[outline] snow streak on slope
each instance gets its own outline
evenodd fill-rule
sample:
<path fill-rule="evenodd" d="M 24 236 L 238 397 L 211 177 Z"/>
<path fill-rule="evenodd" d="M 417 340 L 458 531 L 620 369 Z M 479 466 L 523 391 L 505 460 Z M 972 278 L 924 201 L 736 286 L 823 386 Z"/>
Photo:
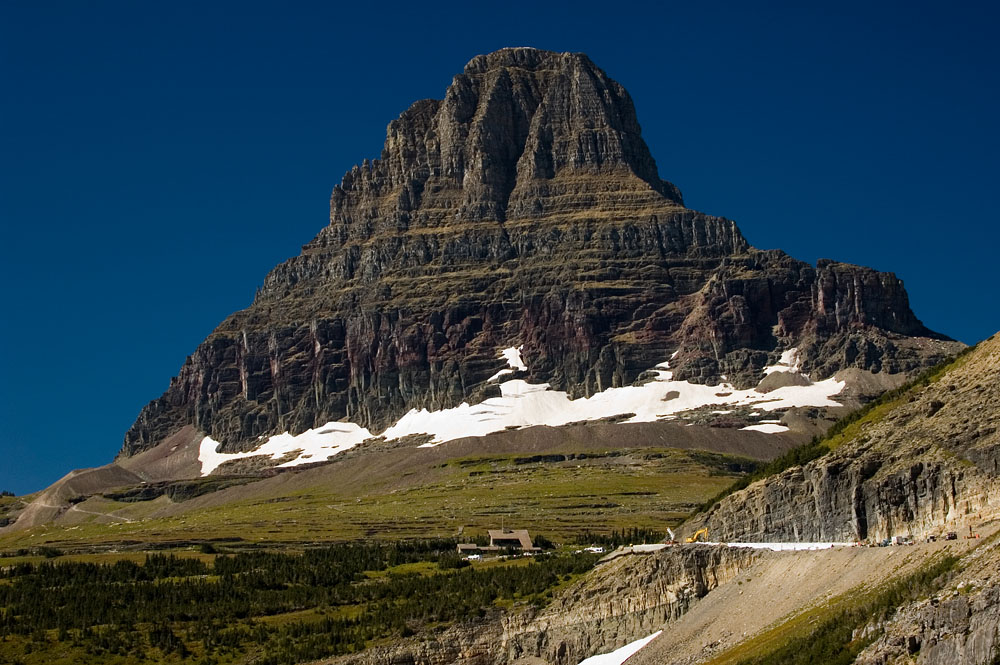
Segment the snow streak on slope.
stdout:
<path fill-rule="evenodd" d="M 501 356 L 507 359 L 509 367 L 501 370 L 490 377 L 486 382 L 491 383 L 506 375 L 511 374 L 516 370 L 522 371 L 526 371 L 527 367 L 524 363 L 521 356 L 520 351 L 522 347 L 511 347 L 501 351 Z"/>
<path fill-rule="evenodd" d="M 239 453 L 220 453 L 215 451 L 219 443 L 206 436 L 200 444 L 199 459 L 202 465 L 201 475 L 208 475 L 224 462 L 257 456 L 267 456 L 274 460 L 279 460 L 293 452 L 301 451 L 292 459 L 277 466 L 283 467 L 323 461 L 372 437 L 370 431 L 353 423 L 331 422 L 325 425 L 294 436 L 287 432 L 268 438 L 263 444 L 252 451 Z"/>
<path fill-rule="evenodd" d="M 783 352 L 777 364 L 763 368 L 766 376 L 774 372 L 799 373 L 800 369 L 798 354 L 798 349 L 793 347 Z"/>
<path fill-rule="evenodd" d="M 509 348 L 500 352 L 499 357 L 507 361 L 508 367 L 491 376 L 490 381 L 500 380 L 501 396 L 473 405 L 466 403 L 442 411 L 412 410 L 381 434 L 387 441 L 417 434 L 432 436 L 429 446 L 464 437 L 481 436 L 510 428 L 540 425 L 559 426 L 577 422 L 623 416 L 622 422 L 650 422 L 673 418 L 679 413 L 707 406 L 752 406 L 762 412 L 806 406 L 840 406 L 833 398 L 846 384 L 832 378 L 802 386 L 785 386 L 763 393 L 753 390 L 737 390 L 727 383 L 709 386 L 674 380 L 667 361 L 654 368 L 655 378 L 641 385 L 611 388 L 586 398 L 571 399 L 566 392 L 553 390 L 548 383 L 532 384 L 522 379 L 501 380 L 507 374 L 527 369 L 519 349 Z M 368 430 L 352 423 L 336 422 L 294 436 L 286 433 L 271 437 L 254 451 L 242 453 L 216 453 L 217 442 L 207 436 L 201 443 L 200 456 L 204 476 L 226 461 L 262 455 L 281 461 L 283 467 L 323 461 L 374 436 Z M 780 364 L 764 369 L 768 374 L 774 371 L 797 372 L 792 348 L 783 354 Z M 768 433 L 787 431 L 788 427 L 772 422 L 743 428 Z"/>
<path fill-rule="evenodd" d="M 620 665 L 637 652 L 662 633 L 662 630 L 641 639 L 628 644 L 614 651 L 609 653 L 592 656 L 580 662 L 579 665 Z"/>
<path fill-rule="evenodd" d="M 756 431 L 764 433 L 776 433 L 788 431 L 789 427 L 775 423 L 761 423 L 751 425 L 741 428 L 743 430 Z"/>

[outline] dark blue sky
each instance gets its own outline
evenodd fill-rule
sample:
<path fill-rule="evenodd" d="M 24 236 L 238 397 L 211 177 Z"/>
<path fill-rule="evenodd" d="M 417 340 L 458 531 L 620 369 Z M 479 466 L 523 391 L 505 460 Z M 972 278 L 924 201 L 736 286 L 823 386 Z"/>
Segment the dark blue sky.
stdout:
<path fill-rule="evenodd" d="M 830 9 L 661 2 L 644 7 L 620 3 L 493 3 L 175 2 L 7 0 L 0 8 L 0 217 L 3 229 L 0 406 L 0 488 L 22 493 L 40 489 L 71 469 L 110 462 L 140 408 L 163 391 L 190 351 L 230 312 L 247 306 L 269 268 L 298 251 L 327 222 L 329 191 L 352 165 L 380 153 L 386 125 L 416 99 L 442 96 L 452 78 L 472 56 L 509 45 L 584 52 L 630 91 L 661 175 L 681 187 L 689 207 L 734 219 L 755 247 L 780 248 L 805 261 L 832 258 L 896 272 L 906 282 L 914 311 L 928 326 L 971 344 L 1000 328 L 996 291 L 998 143 L 997 16 L 992 3 L 837 3 Z"/>

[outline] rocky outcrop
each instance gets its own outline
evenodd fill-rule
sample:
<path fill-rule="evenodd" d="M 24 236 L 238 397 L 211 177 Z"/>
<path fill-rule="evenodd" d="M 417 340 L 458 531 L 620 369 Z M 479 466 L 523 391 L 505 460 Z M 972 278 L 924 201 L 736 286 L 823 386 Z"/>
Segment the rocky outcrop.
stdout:
<path fill-rule="evenodd" d="M 992 665 L 1000 652 L 1000 581 L 994 581 L 993 587 L 979 588 L 972 592 L 955 591 L 949 597 L 937 598 L 903 609 L 888 628 L 890 632 L 856 660 L 859 665 L 886 665 L 890 663 L 914 663 L 922 665 L 953 665 L 960 662 L 975 665 Z"/>
<path fill-rule="evenodd" d="M 570 593 L 562 595 L 524 626 L 508 625 L 505 630 L 508 662 L 527 656 L 539 657 L 551 665 L 574 665 L 590 655 L 609 652 L 630 642 L 651 634 L 685 614 L 693 603 L 717 587 L 730 581 L 766 553 L 754 550 L 681 546 L 646 555 L 630 555 L 611 561 Z"/>
<path fill-rule="evenodd" d="M 753 250 L 732 221 L 685 209 L 678 188 L 662 179 L 644 141 L 629 94 L 583 55 L 506 48 L 472 60 L 439 100 L 420 100 L 389 125 L 381 158 L 353 168 L 332 192 L 330 222 L 298 255 L 272 270 L 251 306 L 230 316 L 190 356 L 163 396 L 147 405 L 125 437 L 123 456 L 147 450 L 187 425 L 212 436 L 227 452 L 252 448 L 261 436 L 347 419 L 378 432 L 412 408 L 440 409 L 490 396 L 499 348 L 522 345 L 529 378 L 577 396 L 633 383 L 641 373 L 678 352 L 672 364 L 676 378 L 715 383 L 722 374 L 741 388 L 756 385 L 762 368 L 790 346 L 799 346 L 803 369 L 822 378 L 848 366 L 879 372 L 908 372 L 939 360 L 959 345 L 935 337 L 912 315 L 902 283 L 891 274 L 823 260 L 815 268 L 778 252 Z"/>
<path fill-rule="evenodd" d="M 736 541 L 830 541 L 877 540 L 896 535 L 928 535 L 955 530 L 1000 514 L 1000 410 L 1000 336 L 995 336 L 958 361 L 956 366 L 931 384 L 913 389 L 894 407 L 867 422 L 856 438 L 826 456 L 757 483 L 724 499 L 701 520 L 710 529 L 713 539 Z"/>
<path fill-rule="evenodd" d="M 735 577 L 767 553 L 758 551 L 725 548 L 673 547 L 655 553 L 626 555 L 601 565 L 581 582 L 555 598 L 550 605 L 540 610 L 529 609 L 459 625 L 433 637 L 416 637 L 330 661 L 345 665 L 498 665 L 509 663 L 545 662 L 554 665 L 573 665 L 594 654 L 608 652 L 652 633 L 684 614 L 693 602 Z"/>
<path fill-rule="evenodd" d="M 855 662 L 859 665 L 887 665 L 891 663 L 912 663 L 918 665 L 952 665 L 958 663 L 973 665 L 993 665 L 1000 656 L 1000 547 L 994 542 L 964 558 L 962 569 L 955 581 L 944 590 L 930 598 L 900 608 L 884 626 L 884 634 L 860 654 Z"/>

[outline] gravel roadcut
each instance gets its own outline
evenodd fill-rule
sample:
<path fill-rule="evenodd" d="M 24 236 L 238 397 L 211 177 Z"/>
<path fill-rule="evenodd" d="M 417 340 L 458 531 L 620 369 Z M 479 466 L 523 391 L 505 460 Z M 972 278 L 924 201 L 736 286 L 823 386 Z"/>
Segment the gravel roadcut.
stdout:
<path fill-rule="evenodd" d="M 887 579 L 915 570 L 936 555 L 946 552 L 962 554 L 982 540 L 958 540 L 893 547 L 839 547 L 825 550 L 769 552 L 737 579 L 717 588 L 696 603 L 681 618 L 665 627 L 663 633 L 627 661 L 628 665 L 690 665 L 701 662 L 724 651 L 772 626 L 831 598 L 855 589 L 875 586 Z"/>

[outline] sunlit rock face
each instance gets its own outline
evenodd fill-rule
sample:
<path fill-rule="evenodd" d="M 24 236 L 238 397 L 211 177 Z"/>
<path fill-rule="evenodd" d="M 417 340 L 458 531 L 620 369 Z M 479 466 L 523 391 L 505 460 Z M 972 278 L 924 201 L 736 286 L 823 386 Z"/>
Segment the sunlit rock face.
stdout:
<path fill-rule="evenodd" d="M 228 317 L 189 357 L 163 396 L 147 405 L 125 437 L 123 456 L 147 450 L 188 424 L 212 438 L 223 452 L 250 451 L 272 435 L 303 433 L 340 420 L 378 435 L 413 410 L 440 411 L 499 397 L 497 350 L 518 347 L 531 362 L 513 377 L 579 398 L 643 382 L 647 373 L 670 357 L 674 378 L 712 386 L 727 381 L 737 389 L 752 389 L 786 349 L 798 347 L 801 373 L 819 381 L 847 367 L 884 373 L 908 372 L 935 362 L 959 346 L 926 330 L 910 310 L 903 284 L 891 274 L 823 260 L 816 268 L 777 251 L 753 250 L 732 221 L 686 209 L 678 188 L 662 179 L 644 141 L 629 93 L 583 55 L 518 48 L 475 57 L 454 79 L 442 100 L 419 100 L 389 125 L 381 158 L 353 168 L 333 190 L 329 224 L 293 258 L 273 269 L 251 306 Z"/>
<path fill-rule="evenodd" d="M 854 437 L 827 455 L 767 478 L 722 500 L 699 519 L 719 541 L 877 541 L 895 536 L 925 537 L 985 524 L 1000 515 L 1000 410 L 1000 334 L 983 342 L 935 382 L 919 386 L 899 400 L 891 412 L 863 421 Z"/>

